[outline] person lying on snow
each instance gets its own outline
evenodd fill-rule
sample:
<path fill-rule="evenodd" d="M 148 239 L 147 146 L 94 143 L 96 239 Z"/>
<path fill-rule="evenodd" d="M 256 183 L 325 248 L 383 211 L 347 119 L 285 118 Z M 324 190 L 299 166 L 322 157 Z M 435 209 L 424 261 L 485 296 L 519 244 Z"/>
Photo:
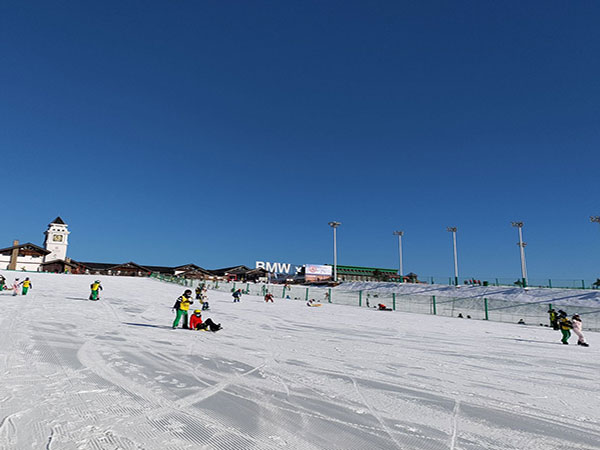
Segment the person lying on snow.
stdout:
<path fill-rule="evenodd" d="M 380 303 L 377 305 L 377 309 L 380 310 L 385 311 L 389 311 L 393 310 L 391 308 L 387 308 L 385 304 Z"/>
<path fill-rule="evenodd" d="M 189 328 L 193 330 L 205 330 L 209 329 L 210 331 L 215 332 L 222 329 L 222 325 L 214 323 L 210 318 L 206 319 L 203 323 L 201 312 L 203 311 L 196 309 L 190 319 Z"/>
<path fill-rule="evenodd" d="M 306 304 L 310 307 L 319 307 L 323 305 L 321 303 L 317 303 L 314 299 L 310 299 Z"/>

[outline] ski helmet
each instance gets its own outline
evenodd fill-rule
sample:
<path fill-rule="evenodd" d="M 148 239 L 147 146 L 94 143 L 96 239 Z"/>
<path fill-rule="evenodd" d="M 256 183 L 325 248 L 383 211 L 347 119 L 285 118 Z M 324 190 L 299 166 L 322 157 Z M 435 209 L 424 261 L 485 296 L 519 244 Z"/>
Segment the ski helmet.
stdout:
<path fill-rule="evenodd" d="M 194 314 L 201 314 L 201 310 L 197 309 L 195 311 L 194 309 Z"/>

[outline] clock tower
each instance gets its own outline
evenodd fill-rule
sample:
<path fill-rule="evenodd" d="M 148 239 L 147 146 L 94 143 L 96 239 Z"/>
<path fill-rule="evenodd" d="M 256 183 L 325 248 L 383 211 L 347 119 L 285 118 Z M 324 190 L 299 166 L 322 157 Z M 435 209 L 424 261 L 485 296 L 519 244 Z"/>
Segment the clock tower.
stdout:
<path fill-rule="evenodd" d="M 69 228 L 60 217 L 58 217 L 48 225 L 48 229 L 45 232 L 45 240 L 44 245 L 45 249 L 52 252 L 44 257 L 44 262 L 47 262 L 58 259 L 62 260 L 66 260 L 66 255 L 68 243 L 68 236 L 70 233 L 67 228 Z"/>

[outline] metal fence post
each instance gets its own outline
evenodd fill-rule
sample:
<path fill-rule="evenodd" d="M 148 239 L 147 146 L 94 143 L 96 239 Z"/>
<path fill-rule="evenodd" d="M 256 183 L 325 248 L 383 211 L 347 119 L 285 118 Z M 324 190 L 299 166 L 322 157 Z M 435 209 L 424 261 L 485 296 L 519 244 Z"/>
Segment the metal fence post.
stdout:
<path fill-rule="evenodd" d="M 432 296 L 432 302 L 433 310 L 433 314 L 435 315 L 437 314 L 436 307 L 436 297 L 434 296 Z"/>
<path fill-rule="evenodd" d="M 331 303 L 332 303 L 331 292 L 331 288 L 329 288 L 328 293 L 328 302 Z"/>
<path fill-rule="evenodd" d="M 585 280 L 581 280 L 582 284 L 582 289 L 585 289 Z"/>
<path fill-rule="evenodd" d="M 285 284 L 283 287 L 282 298 L 285 298 L 286 286 Z"/>
<path fill-rule="evenodd" d="M 485 320 L 489 320 L 488 311 L 488 302 L 487 298 L 484 298 L 484 302 L 485 316 Z"/>
<path fill-rule="evenodd" d="M 548 284 L 549 288 L 552 288 L 552 282 L 550 278 L 548 281 Z"/>
<path fill-rule="evenodd" d="M 359 291 L 359 307 L 362 306 L 362 291 Z"/>
<path fill-rule="evenodd" d="M 308 301 L 309 297 L 309 289 L 307 286 L 306 291 L 306 296 L 305 300 Z"/>
<path fill-rule="evenodd" d="M 393 304 L 392 308 L 395 312 L 396 308 L 396 293 L 391 294 L 393 295 Z"/>

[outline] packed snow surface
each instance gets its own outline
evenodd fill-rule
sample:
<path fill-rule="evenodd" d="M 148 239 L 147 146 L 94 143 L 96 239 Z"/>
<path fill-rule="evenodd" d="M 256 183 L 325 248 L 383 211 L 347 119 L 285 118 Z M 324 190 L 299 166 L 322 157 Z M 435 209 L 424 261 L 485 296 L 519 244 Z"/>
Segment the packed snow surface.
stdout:
<path fill-rule="evenodd" d="M 0 293 L 0 450 L 47 449 L 51 450 L 182 449 L 445 449 L 453 450 L 510 449 L 600 449 L 599 334 L 587 332 L 590 348 L 560 344 L 558 332 L 546 328 L 367 309 L 331 304 L 309 309 L 302 301 L 275 299 L 275 304 L 266 304 L 260 297 L 244 296 L 240 303 L 232 303 L 230 293 L 209 291 L 211 311 L 203 313 L 225 327 L 217 333 L 171 329 L 173 303 L 185 288 L 153 280 L 121 277 L 100 277 L 104 287 L 100 302 L 88 301 L 89 285 L 97 276 L 32 274 L 33 288 L 26 297 Z M 10 282 L 16 272 L 4 272 Z"/>

